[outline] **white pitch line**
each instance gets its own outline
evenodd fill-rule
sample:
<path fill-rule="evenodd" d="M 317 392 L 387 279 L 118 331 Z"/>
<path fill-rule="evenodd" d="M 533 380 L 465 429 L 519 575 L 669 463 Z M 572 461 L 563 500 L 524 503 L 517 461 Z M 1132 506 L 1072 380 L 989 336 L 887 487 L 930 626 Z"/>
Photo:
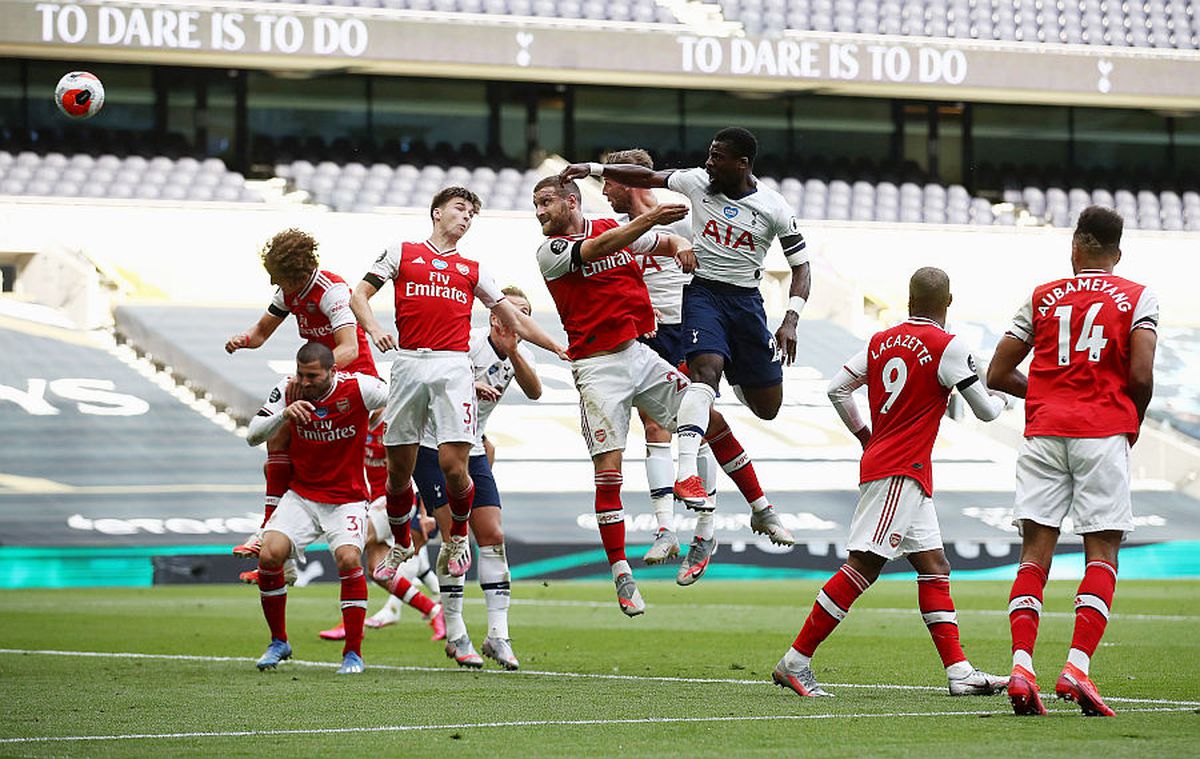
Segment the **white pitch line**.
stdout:
<path fill-rule="evenodd" d="M 742 611 L 765 609 L 780 610 L 780 606 L 739 604 L 647 604 L 648 608 L 661 610 L 682 609 L 696 609 Z M 611 602 L 572 600 L 527 599 L 514 598 L 509 602 L 515 605 L 557 607 L 610 608 L 613 604 Z M 1200 615 L 1166 615 L 1123 613 L 1112 613 L 1109 620 L 1169 621 L 1174 622 L 1200 622 Z M 861 607 L 855 606 L 854 611 L 856 615 L 863 613 L 874 613 L 912 615 L 919 615 L 919 610 L 915 608 Z M 957 615 L 1009 616 L 1005 609 L 957 609 Z M 1075 618 L 1075 612 L 1051 612 L 1043 611 L 1040 616 L 1047 618 Z M 469 604 L 483 604 L 485 599 L 469 598 L 464 601 Z"/>
<path fill-rule="evenodd" d="M 774 685 L 769 679 L 705 678 L 570 672 L 566 671 L 522 670 L 511 672 L 500 670 L 482 669 L 470 671 L 477 674 L 500 676 L 530 676 L 572 679 L 590 679 L 706 685 L 746 685 L 753 686 Z M 256 663 L 255 658 L 172 654 L 152 654 L 132 652 L 108 652 L 16 649 L 0 648 L 0 654 L 63 656 L 100 658 L 149 659 L 155 660 L 227 663 Z M 874 690 L 889 690 L 945 692 L 946 687 L 896 684 L 860 683 L 821 683 L 830 688 L 856 688 Z M 413 665 L 372 664 L 368 668 L 387 671 L 431 673 L 460 673 L 462 669 Z M 1162 704 L 1181 707 L 1200 707 L 1200 701 L 1106 697 L 1106 702 L 1127 703 Z M 293 658 L 284 663 L 300 667 L 331 668 L 339 666 L 337 662 L 322 662 L 303 660 Z"/>
<path fill-rule="evenodd" d="M 755 722 L 759 721 L 931 717 L 958 716 L 993 716 L 1011 714 L 1006 710 L 989 711 L 904 712 L 880 713 L 754 715 L 694 717 L 663 717 L 577 720 L 532 720 L 497 722 L 302 729 L 187 732 L 156 734 L 151 733 L 98 735 L 0 738 L 0 744 L 141 740 L 164 739 L 307 735 L 426 731 L 431 730 L 561 726 L 655 725 L 681 723 Z M 1126 709 L 1123 713 L 1192 711 L 1185 708 Z M 1056 714 L 1073 714 L 1075 710 L 1056 710 Z"/>

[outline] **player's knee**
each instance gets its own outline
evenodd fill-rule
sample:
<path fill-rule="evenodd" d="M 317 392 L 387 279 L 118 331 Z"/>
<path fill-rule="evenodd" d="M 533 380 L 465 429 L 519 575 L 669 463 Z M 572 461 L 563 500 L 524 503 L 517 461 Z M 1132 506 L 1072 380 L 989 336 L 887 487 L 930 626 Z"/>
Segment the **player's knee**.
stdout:
<path fill-rule="evenodd" d="M 334 558 L 339 572 L 344 572 L 356 569 L 361 566 L 361 553 L 355 549 L 344 547 L 334 552 Z"/>
<path fill-rule="evenodd" d="M 261 549 L 259 555 L 259 566 L 261 569 L 274 570 L 281 568 L 288 556 L 288 552 L 273 546 L 264 545 Z"/>

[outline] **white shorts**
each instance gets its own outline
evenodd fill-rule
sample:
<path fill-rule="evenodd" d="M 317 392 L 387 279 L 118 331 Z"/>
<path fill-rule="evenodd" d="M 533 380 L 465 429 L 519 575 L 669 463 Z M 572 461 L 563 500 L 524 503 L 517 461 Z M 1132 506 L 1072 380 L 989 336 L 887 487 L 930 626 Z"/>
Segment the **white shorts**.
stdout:
<path fill-rule="evenodd" d="M 869 552 L 890 560 L 908 554 L 943 548 L 943 542 L 932 497 L 928 497 L 914 478 L 896 475 L 860 484 L 860 499 L 851 521 L 849 538 L 847 544 L 847 550 Z"/>
<path fill-rule="evenodd" d="M 394 545 L 394 540 L 386 510 L 386 497 L 382 496 L 369 504 L 367 513 L 369 523 L 373 528 L 376 543 L 383 543 L 389 546 Z"/>
<path fill-rule="evenodd" d="M 288 537 L 292 544 L 291 557 L 303 562 L 305 549 L 319 538 L 324 535 L 331 552 L 344 545 L 355 545 L 361 550 L 364 546 L 367 520 L 366 501 L 361 501 L 338 505 L 321 503 L 304 498 L 289 490 L 280 499 L 278 506 L 265 526 L 263 531 L 276 531 Z"/>
<path fill-rule="evenodd" d="M 1038 524 L 1061 529 L 1065 518 L 1070 517 L 1069 529 L 1078 534 L 1112 530 L 1131 532 L 1134 528 L 1130 490 L 1130 444 L 1124 434 L 1102 438 L 1075 438 L 1040 436 L 1026 438 L 1018 455 L 1016 465 L 1016 489 L 1013 524 L 1019 528 L 1026 519 Z"/>
<path fill-rule="evenodd" d="M 451 351 L 412 351 L 400 350 L 392 363 L 389 394 L 384 417 L 387 425 L 383 440 L 386 446 L 417 444 L 421 442 L 427 423 L 438 444 L 455 442 L 472 443 L 476 440 L 476 400 L 473 371 L 468 354 Z"/>
<path fill-rule="evenodd" d="M 625 449 L 633 406 L 641 409 L 666 429 L 673 431 L 676 426 L 675 418 L 685 391 L 690 383 L 687 377 L 643 343 L 635 341 L 623 350 L 573 361 L 571 365 L 574 381 L 580 394 L 581 430 L 592 457 L 606 452 Z"/>

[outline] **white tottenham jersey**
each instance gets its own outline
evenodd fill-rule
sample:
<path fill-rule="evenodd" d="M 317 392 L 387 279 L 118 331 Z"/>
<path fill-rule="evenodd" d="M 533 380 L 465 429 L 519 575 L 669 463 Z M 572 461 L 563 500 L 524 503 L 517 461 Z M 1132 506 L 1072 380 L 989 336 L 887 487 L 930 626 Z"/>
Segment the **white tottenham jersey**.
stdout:
<path fill-rule="evenodd" d="M 682 320 L 682 288 L 691 281 L 692 275 L 682 271 L 674 257 L 658 255 L 641 254 L 636 257 L 650 297 L 652 305 L 661 315 L 660 324 L 679 324 Z M 685 218 L 668 225 L 654 227 L 651 232 L 676 235 L 690 241 L 692 237 L 692 229 L 690 217 Z M 623 225 L 631 219 L 626 215 L 622 215 L 617 218 Z"/>
<path fill-rule="evenodd" d="M 691 202 L 692 239 L 699 265 L 697 277 L 742 287 L 758 288 L 763 275 L 763 262 L 772 242 L 779 237 L 800 234 L 798 221 L 782 195 L 759 182 L 755 191 L 737 201 L 710 190 L 710 180 L 704 168 L 670 172 L 667 178 L 667 188 L 687 196 Z M 799 253 L 804 249 L 802 244 L 791 253 Z"/>
<path fill-rule="evenodd" d="M 489 385 L 503 395 L 515 376 L 515 371 L 511 359 L 500 357 L 490 340 L 490 326 L 471 329 L 469 355 L 474 373 L 475 381 Z M 477 422 L 477 434 L 470 453 L 473 456 L 485 454 L 483 439 L 487 422 L 498 401 L 491 401 L 478 398 L 476 414 Z M 437 448 L 437 443 L 431 427 L 427 426 L 421 444 L 426 447 Z M 534 365 L 535 358 L 532 352 L 524 345 L 518 343 L 517 350 L 529 365 Z"/>

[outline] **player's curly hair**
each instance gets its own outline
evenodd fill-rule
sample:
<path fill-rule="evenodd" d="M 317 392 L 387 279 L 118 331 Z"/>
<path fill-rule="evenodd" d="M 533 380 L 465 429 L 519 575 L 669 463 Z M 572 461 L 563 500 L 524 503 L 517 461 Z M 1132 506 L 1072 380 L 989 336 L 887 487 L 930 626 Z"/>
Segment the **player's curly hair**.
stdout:
<path fill-rule="evenodd" d="M 462 199 L 473 206 L 475 214 L 478 214 L 482 208 L 482 202 L 477 194 L 464 187 L 458 186 L 451 186 L 441 190 L 433 197 L 430 207 L 430 217 L 433 218 L 433 211 L 442 207 L 454 199 Z"/>
<path fill-rule="evenodd" d="M 1123 228 L 1123 217 L 1113 209 L 1093 205 L 1084 209 L 1079 216 L 1073 236 L 1073 243 L 1089 256 L 1102 255 L 1111 255 L 1119 251 Z"/>
<path fill-rule="evenodd" d="M 307 279 L 318 266 L 319 260 L 317 253 L 318 243 L 311 235 L 296 228 L 290 228 L 276 234 L 262 249 L 260 255 L 264 268 L 278 282 L 301 282 Z"/>

